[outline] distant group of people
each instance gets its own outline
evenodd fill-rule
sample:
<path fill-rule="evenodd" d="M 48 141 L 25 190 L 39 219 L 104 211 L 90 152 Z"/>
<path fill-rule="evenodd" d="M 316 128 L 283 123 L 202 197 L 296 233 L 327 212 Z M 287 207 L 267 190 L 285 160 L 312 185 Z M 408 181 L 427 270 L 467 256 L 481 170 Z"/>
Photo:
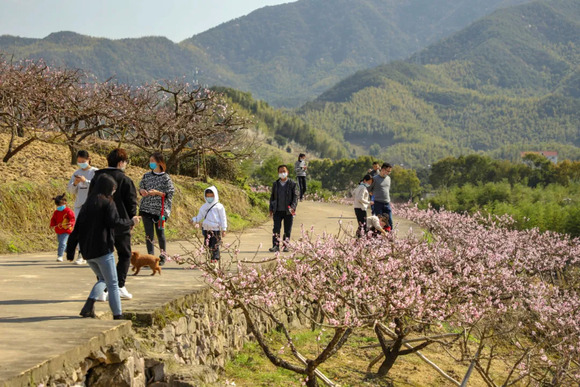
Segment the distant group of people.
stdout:
<path fill-rule="evenodd" d="M 354 210 L 358 225 L 357 235 L 360 236 L 365 234 L 370 231 L 374 233 L 385 234 L 392 229 L 393 225 L 390 195 L 391 179 L 389 175 L 393 169 L 390 163 L 384 163 L 379 167 L 379 163 L 375 162 L 372 167 L 363 178 L 353 193 L 354 199 Z M 371 208 L 371 216 L 367 217 L 367 212 L 369 205 Z"/>

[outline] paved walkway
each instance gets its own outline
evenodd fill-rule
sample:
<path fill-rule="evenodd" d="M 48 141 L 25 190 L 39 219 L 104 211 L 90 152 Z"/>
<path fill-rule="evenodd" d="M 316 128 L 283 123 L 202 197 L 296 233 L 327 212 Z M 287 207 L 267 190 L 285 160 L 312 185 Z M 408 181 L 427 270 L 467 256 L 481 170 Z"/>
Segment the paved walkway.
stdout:
<path fill-rule="evenodd" d="M 130 330 L 130 322 L 104 319 L 81 319 L 78 314 L 95 280 L 93 273 L 86 265 L 80 266 L 55 262 L 55 253 L 39 253 L 4 256 L 0 257 L 0 386 L 28 370 L 38 368 L 40 372 L 58 372 L 64 363 L 76 359 L 81 360 L 99 346 L 111 344 Z M 123 310 L 128 313 L 154 309 L 177 297 L 190 293 L 193 289 L 205 286 L 198 271 L 185 270 L 173 262 L 162 267 L 162 275 L 150 276 L 150 270 L 142 270 L 139 276 L 128 278 L 126 287 L 134 296 L 133 300 L 123 301 Z M 294 237 L 300 234 L 300 225 L 314 226 L 316 232 L 338 232 L 341 216 L 343 220 L 343 226 L 356 223 L 352 207 L 335 204 L 304 202 L 299 205 L 294 228 Z M 258 228 L 248 230 L 241 234 L 229 233 L 224 242 L 232 242 L 239 238 L 241 255 L 251 258 L 259 248 L 258 256 L 267 257 L 273 255 L 266 250 L 270 247 L 272 225 L 271 221 Z M 401 233 L 406 233 L 411 225 L 408 221 L 396 219 Z M 177 253 L 183 250 L 180 243 L 171 243 L 168 248 L 169 253 Z M 97 312 L 102 314 L 109 311 L 108 303 L 97 303 Z M 145 251 L 144 246 L 136 246 L 139 251 Z"/>

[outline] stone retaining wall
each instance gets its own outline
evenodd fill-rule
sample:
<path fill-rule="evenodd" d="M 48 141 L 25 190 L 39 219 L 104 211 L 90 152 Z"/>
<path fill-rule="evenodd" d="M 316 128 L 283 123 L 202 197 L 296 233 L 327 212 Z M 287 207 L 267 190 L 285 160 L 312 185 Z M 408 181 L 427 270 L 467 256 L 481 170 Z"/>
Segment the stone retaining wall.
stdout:
<path fill-rule="evenodd" d="M 246 322 L 241 312 L 230 312 L 223 302 L 214 298 L 208 288 L 172 301 L 160 309 L 146 312 L 126 312 L 125 317 L 133 321 L 132 330 L 112 345 L 106 345 L 94 350 L 79 363 L 71 364 L 64 364 L 61 371 L 28 385 L 48 387 L 82 386 L 93 387 L 142 387 L 191 386 L 210 385 L 217 382 L 219 373 L 223 370 L 228 359 L 241 350 L 246 342 L 253 339 L 247 328 Z M 263 322 L 257 324 L 265 333 L 272 328 L 271 323 Z"/>

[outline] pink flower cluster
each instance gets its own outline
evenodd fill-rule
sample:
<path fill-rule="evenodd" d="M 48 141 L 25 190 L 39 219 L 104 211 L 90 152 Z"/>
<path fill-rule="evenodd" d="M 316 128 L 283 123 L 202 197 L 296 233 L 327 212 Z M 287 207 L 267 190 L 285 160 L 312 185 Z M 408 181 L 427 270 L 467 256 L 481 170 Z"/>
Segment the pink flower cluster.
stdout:
<path fill-rule="evenodd" d="M 412 220 L 425 228 L 432 236 L 431 246 L 440 246 L 436 250 L 448 249 L 453 252 L 453 261 L 448 261 L 447 265 L 453 268 L 454 291 L 462 297 L 455 317 L 460 318 L 459 325 L 475 327 L 480 332 L 470 331 L 481 340 L 487 340 L 490 345 L 500 346 L 519 354 L 521 358 L 517 365 L 520 370 L 520 377 L 528 376 L 535 381 L 546 379 L 555 385 L 565 384 L 563 380 L 580 382 L 580 293 L 580 240 L 552 232 L 541 232 L 537 229 L 520 231 L 512 229 L 513 220 L 507 216 L 484 216 L 480 214 L 470 216 L 443 211 L 419 210 L 415 207 L 409 206 L 396 209 L 396 215 Z"/>
<path fill-rule="evenodd" d="M 289 244 L 289 254 L 278 253 L 273 259 L 251 263 L 234 260 L 236 270 L 226 270 L 209 265 L 203 248 L 194 250 L 188 260 L 204 271 L 209 283 L 220 297 L 232 307 L 242 306 L 256 316 L 264 315 L 276 320 L 281 315 L 299 314 L 321 328 L 337 329 L 353 329 L 382 323 L 392 327 L 395 320 L 402 336 L 414 331 L 423 332 L 431 326 L 447 325 L 464 332 L 463 359 L 471 359 L 474 355 L 470 340 L 480 343 L 483 349 L 479 357 L 479 373 L 486 373 L 485 363 L 499 362 L 513 371 L 502 383 L 508 384 L 518 378 L 526 378 L 532 384 L 548 381 L 554 385 L 580 382 L 580 298 L 578 292 L 580 281 L 580 240 L 553 233 L 541 233 L 537 230 L 518 231 L 511 228 L 513 221 L 506 217 L 467 216 L 443 211 L 421 211 L 416 208 L 403 206 L 396 209 L 396 214 L 416 222 L 428 232 L 424 237 L 390 235 L 386 238 L 369 235 L 359 239 L 346 235 L 315 234 L 313 229 L 303 230 L 300 239 Z M 498 376 L 485 374 L 489 381 Z"/>

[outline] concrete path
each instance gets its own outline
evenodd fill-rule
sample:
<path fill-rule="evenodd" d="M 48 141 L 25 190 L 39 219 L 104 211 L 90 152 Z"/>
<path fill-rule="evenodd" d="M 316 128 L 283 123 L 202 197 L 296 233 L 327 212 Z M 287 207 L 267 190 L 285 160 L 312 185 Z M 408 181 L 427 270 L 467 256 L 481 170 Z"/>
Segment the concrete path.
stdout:
<path fill-rule="evenodd" d="M 56 262 L 55 252 L 4 256 L 0 257 L 0 386 L 8 385 L 13 386 L 30 383 L 31 368 L 42 374 L 58 372 L 65 363 L 82 359 L 101 346 L 111 344 L 130 330 L 130 322 L 101 319 L 82 319 L 78 314 L 95 281 L 94 275 L 88 267 Z M 151 310 L 204 285 L 198 271 L 186 270 L 174 263 L 169 263 L 162 267 L 162 275 L 150 276 L 150 270 L 142 270 L 139 276 L 128 278 L 126 287 L 134 296 L 133 300 L 123 301 L 123 312 L 138 312 L 142 310 Z M 343 226 L 354 225 L 356 221 L 352 207 L 335 204 L 304 202 L 299 205 L 294 228 L 294 236 L 300 235 L 300 224 L 308 228 L 314 226 L 316 233 L 339 231 L 339 220 L 343 218 Z M 241 256 L 251 258 L 258 252 L 259 257 L 273 256 L 266 250 L 270 247 L 272 223 L 268 222 L 261 227 L 238 233 L 229 233 L 225 240 L 227 244 L 239 239 Z M 406 233 L 412 224 L 406 220 L 395 219 L 401 233 Z M 97 313 L 109 315 L 109 303 L 97 303 Z M 167 250 L 172 254 L 182 252 L 182 243 L 171 243 Z M 144 246 L 136 246 L 136 250 L 145 251 Z"/>

